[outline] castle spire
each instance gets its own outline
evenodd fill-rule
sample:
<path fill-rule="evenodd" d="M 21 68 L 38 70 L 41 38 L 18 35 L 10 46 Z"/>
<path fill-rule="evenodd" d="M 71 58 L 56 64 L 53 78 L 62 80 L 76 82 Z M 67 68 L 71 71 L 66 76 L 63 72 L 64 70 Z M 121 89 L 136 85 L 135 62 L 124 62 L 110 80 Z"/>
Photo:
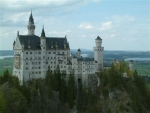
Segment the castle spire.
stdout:
<path fill-rule="evenodd" d="M 29 19 L 27 29 L 28 27 L 28 35 L 34 35 L 35 25 L 34 24 L 34 20 L 32 14 L 32 9 L 31 12 Z"/>
<path fill-rule="evenodd" d="M 31 12 L 29 19 L 29 22 L 32 24 L 34 24 L 34 20 L 32 14 L 32 9 Z"/>
<path fill-rule="evenodd" d="M 44 25 L 43 24 L 42 34 L 41 32 L 41 37 L 45 37 Z"/>
<path fill-rule="evenodd" d="M 17 36 L 19 36 L 19 29 L 17 32 Z"/>

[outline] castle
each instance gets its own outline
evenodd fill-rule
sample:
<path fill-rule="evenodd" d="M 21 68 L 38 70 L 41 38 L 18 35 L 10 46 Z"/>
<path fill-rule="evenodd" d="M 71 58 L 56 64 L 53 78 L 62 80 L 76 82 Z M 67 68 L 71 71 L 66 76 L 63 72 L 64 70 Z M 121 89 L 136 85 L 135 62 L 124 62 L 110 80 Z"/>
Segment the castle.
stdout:
<path fill-rule="evenodd" d="M 76 54 L 70 54 L 70 47 L 66 36 L 64 37 L 46 37 L 45 32 L 43 27 L 40 37 L 35 35 L 35 26 L 33 17 L 31 12 L 28 23 L 27 27 L 28 29 L 28 34 L 26 35 L 20 35 L 18 30 L 16 39 L 13 44 L 14 56 L 13 76 L 17 76 L 19 78 L 20 82 L 27 81 L 33 78 L 45 78 L 46 74 L 47 69 L 48 71 L 48 66 L 50 66 L 51 71 L 53 74 L 58 64 L 61 72 L 65 72 L 68 76 L 72 70 L 74 70 L 75 78 L 75 80 L 81 79 L 85 82 L 87 80 L 89 75 L 95 75 L 96 72 L 98 72 L 103 69 L 103 53 L 104 47 L 102 47 L 102 40 L 98 35 L 95 40 L 96 46 L 93 48 L 94 52 L 94 58 L 82 57 L 81 55 L 81 51 L 82 50 L 78 49 Z"/>

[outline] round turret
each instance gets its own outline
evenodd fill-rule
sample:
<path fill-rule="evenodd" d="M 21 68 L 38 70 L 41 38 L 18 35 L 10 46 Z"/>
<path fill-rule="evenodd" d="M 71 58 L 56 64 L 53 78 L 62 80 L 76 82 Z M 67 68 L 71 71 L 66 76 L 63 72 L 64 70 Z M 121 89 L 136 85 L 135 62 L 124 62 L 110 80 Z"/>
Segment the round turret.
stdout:
<path fill-rule="evenodd" d="M 133 70 L 134 64 L 133 60 L 130 60 L 129 62 L 129 66 L 130 70 Z"/>
<path fill-rule="evenodd" d="M 81 50 L 79 48 L 77 52 L 77 57 L 80 58 L 81 56 Z"/>
<path fill-rule="evenodd" d="M 97 38 L 95 40 L 96 46 L 101 46 L 102 40 L 98 35 Z"/>

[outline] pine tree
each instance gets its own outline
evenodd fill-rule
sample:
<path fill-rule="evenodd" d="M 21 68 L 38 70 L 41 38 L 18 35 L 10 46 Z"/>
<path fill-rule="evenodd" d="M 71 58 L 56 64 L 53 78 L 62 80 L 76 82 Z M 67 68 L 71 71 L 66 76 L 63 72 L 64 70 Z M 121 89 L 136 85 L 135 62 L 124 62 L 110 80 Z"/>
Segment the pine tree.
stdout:
<path fill-rule="evenodd" d="M 6 101 L 3 96 L 3 95 L 0 91 L 0 113 L 5 113 L 6 111 Z"/>
<path fill-rule="evenodd" d="M 52 96 L 52 91 L 54 87 L 53 80 L 54 82 L 53 77 L 53 76 L 50 69 L 50 66 L 48 66 L 48 70 L 47 70 L 45 79 L 45 83 L 48 88 L 48 92 L 49 96 Z"/>
<path fill-rule="evenodd" d="M 72 71 L 69 76 L 68 84 L 67 95 L 67 101 L 69 105 L 70 108 L 72 108 L 74 104 L 75 97 L 76 93 L 75 88 L 75 83 L 74 72 Z"/>
<path fill-rule="evenodd" d="M 61 77 L 60 68 L 58 64 L 57 67 L 54 73 L 54 90 L 59 91 L 60 91 L 61 79 Z"/>

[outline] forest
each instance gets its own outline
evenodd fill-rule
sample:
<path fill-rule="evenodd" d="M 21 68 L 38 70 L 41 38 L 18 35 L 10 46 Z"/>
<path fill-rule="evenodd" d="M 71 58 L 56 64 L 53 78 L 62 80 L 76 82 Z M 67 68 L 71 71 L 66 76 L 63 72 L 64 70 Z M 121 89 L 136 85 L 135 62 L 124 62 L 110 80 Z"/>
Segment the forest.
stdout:
<path fill-rule="evenodd" d="M 137 71 L 130 71 L 125 62 L 121 62 L 120 65 L 116 65 L 112 64 L 110 68 L 106 69 L 102 72 L 96 73 L 100 80 L 100 85 L 94 88 L 89 86 L 90 87 L 85 87 L 81 79 L 75 82 L 74 71 L 72 71 L 66 80 L 66 75 L 65 73 L 61 73 L 58 65 L 54 73 L 51 73 L 50 66 L 47 71 L 45 79 L 33 79 L 20 85 L 19 81 L 17 77 L 11 75 L 8 70 L 5 70 L 3 76 L 0 76 L 0 113 L 70 113 L 74 112 L 79 113 L 114 113 L 125 112 L 146 113 L 150 112 L 150 90 L 147 86 L 142 76 L 138 76 Z M 123 72 L 126 72 L 128 76 L 123 78 Z"/>

